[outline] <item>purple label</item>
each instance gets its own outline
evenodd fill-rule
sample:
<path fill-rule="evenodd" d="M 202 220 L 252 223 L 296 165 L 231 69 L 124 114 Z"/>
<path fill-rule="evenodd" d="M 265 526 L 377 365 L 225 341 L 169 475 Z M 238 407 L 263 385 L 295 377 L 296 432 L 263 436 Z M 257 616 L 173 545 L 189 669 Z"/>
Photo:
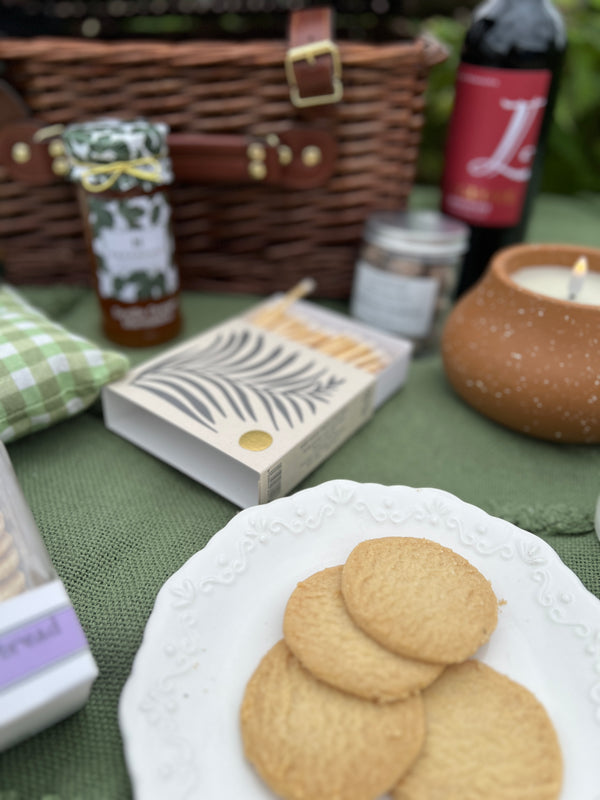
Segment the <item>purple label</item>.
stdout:
<path fill-rule="evenodd" d="M 74 609 L 68 606 L 0 635 L 0 690 L 14 683 L 22 680 L 74 654 L 87 646 L 87 641 Z"/>

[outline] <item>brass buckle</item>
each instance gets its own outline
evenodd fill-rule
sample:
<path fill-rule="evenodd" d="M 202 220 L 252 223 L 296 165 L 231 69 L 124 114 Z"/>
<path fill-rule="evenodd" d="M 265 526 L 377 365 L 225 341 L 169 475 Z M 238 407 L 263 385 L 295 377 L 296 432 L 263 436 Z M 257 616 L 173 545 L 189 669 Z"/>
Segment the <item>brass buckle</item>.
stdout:
<path fill-rule="evenodd" d="M 338 102 L 343 96 L 343 85 L 341 79 L 341 61 L 338 47 L 335 43 L 328 39 L 317 41 L 293 47 L 288 50 L 285 57 L 285 72 L 290 91 L 290 98 L 293 105 L 299 108 L 328 104 Z M 328 94 L 318 95 L 304 98 L 300 95 L 294 68 L 295 63 L 299 61 L 306 61 L 311 65 L 319 55 L 331 55 L 333 66 L 332 92 Z"/>

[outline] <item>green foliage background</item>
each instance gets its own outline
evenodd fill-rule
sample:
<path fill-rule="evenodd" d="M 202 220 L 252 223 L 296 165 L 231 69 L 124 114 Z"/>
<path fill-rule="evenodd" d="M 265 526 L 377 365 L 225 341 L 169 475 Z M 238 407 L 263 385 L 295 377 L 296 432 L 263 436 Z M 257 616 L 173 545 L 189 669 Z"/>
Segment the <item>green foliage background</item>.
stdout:
<path fill-rule="evenodd" d="M 555 193 L 570 194 L 581 191 L 600 192 L 600 0 L 555 0 L 555 4 L 562 12 L 567 28 L 568 46 L 545 157 L 542 190 Z M 469 11 L 464 9 L 452 15 L 437 15 L 419 21 L 421 31 L 429 32 L 449 48 L 448 60 L 431 71 L 428 89 L 426 124 L 424 129 L 419 162 L 419 180 L 424 183 L 438 184 L 441 178 L 445 136 L 454 98 L 454 83 L 461 47 L 469 17 Z"/>

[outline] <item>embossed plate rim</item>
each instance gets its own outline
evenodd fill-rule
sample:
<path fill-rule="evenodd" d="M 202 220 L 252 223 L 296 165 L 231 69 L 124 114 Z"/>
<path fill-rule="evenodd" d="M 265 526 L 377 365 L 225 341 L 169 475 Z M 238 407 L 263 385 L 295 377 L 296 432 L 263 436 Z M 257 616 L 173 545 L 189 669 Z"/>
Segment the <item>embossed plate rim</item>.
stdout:
<path fill-rule="evenodd" d="M 160 588 L 118 707 L 126 760 L 136 800 L 153 800 L 243 796 L 245 800 L 267 800 L 274 797 L 244 761 L 239 735 L 238 712 L 244 686 L 263 653 L 281 636 L 281 622 L 286 600 L 297 581 L 326 566 L 342 563 L 357 541 L 384 535 L 428 536 L 461 553 L 485 573 L 502 601 L 498 627 L 490 642 L 479 651 L 478 657 L 532 689 L 546 706 L 557 727 L 565 759 L 565 781 L 560 800 L 600 800 L 595 771 L 600 744 L 600 601 L 592 595 L 549 545 L 540 538 L 463 501 L 444 490 L 333 480 L 266 504 L 241 511 Z"/>

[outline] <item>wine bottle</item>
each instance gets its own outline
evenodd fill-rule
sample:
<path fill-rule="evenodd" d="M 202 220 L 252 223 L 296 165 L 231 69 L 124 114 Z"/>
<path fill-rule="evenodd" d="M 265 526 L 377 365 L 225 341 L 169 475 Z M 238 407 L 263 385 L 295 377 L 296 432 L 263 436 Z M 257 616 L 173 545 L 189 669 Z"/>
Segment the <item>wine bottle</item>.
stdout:
<path fill-rule="evenodd" d="M 541 179 L 545 144 L 551 120 L 566 43 L 566 34 L 562 17 L 549 0 L 487 0 L 475 8 L 463 45 L 456 81 L 455 101 L 448 129 L 442 185 L 442 211 L 465 222 L 470 226 L 469 247 L 464 257 L 457 287 L 457 296 L 469 288 L 485 270 L 493 254 L 500 248 L 524 240 L 532 201 L 538 192 Z"/>

